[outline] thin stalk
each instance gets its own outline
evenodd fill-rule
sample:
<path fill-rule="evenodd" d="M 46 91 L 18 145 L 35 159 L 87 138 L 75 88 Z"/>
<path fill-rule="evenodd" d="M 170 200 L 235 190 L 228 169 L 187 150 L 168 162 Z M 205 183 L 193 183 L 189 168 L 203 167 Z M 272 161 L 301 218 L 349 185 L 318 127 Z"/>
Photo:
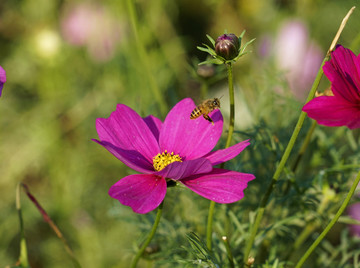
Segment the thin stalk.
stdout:
<path fill-rule="evenodd" d="M 327 234 L 338 220 L 346 208 L 350 200 L 353 195 L 360 180 L 360 171 L 359 171 L 355 180 L 353 183 L 351 188 L 341 206 L 333 218 L 323 231 L 313 243 L 305 253 L 301 259 L 299 261 L 295 267 L 295 268 L 299 268 L 303 265 L 306 260 Z"/>
<path fill-rule="evenodd" d="M 293 148 L 306 116 L 306 112 L 301 112 L 297 123 L 287 146 L 278 166 L 277 167 L 267 190 L 260 203 L 258 211 L 256 217 L 254 225 L 252 226 L 250 236 L 247 242 L 244 254 L 244 263 L 247 263 L 248 258 L 254 242 L 257 232 L 267 204 L 274 187 L 282 172 Z M 347 22 L 355 7 L 352 7 L 344 18 L 339 28 L 321 65 L 306 101 L 307 102 L 311 100 L 314 96 L 320 82 L 323 72 L 322 68 L 325 63 L 330 57 L 330 52 L 334 49 L 337 42 Z"/>
<path fill-rule="evenodd" d="M 209 251 L 213 250 L 212 249 L 212 235 L 213 217 L 215 205 L 216 203 L 214 201 L 210 201 L 209 211 L 208 213 L 207 230 L 207 240 L 206 244 Z"/>
<path fill-rule="evenodd" d="M 23 221 L 21 208 L 20 193 L 20 184 L 19 182 L 16 188 L 16 207 L 18 212 L 20 227 L 20 252 L 19 259 L 17 265 L 21 267 L 30 267 L 29 264 L 28 259 L 26 242 L 24 230 L 24 226 Z"/>
<path fill-rule="evenodd" d="M 139 260 L 143 254 L 147 246 L 148 246 L 155 234 L 162 215 L 163 206 L 164 200 L 159 206 L 157 212 L 156 218 L 152 228 L 147 238 L 138 251 L 134 258 L 130 267 L 133 268 L 135 268 L 136 267 Z"/>
<path fill-rule="evenodd" d="M 235 115 L 234 93 L 233 80 L 233 76 L 232 65 L 230 62 L 228 65 L 227 63 L 228 77 L 229 94 L 230 108 L 230 114 L 228 134 L 226 142 L 225 148 L 228 148 L 230 146 L 233 133 L 234 129 Z"/>
<path fill-rule="evenodd" d="M 233 74 L 232 65 L 230 62 L 228 65 L 227 63 L 228 77 L 229 94 L 230 106 L 230 116 L 228 134 L 225 146 L 226 149 L 230 146 L 233 133 L 234 129 L 235 115 L 234 93 L 233 78 Z M 207 229 L 207 247 L 211 252 L 212 246 L 212 232 L 213 218 L 215 203 L 214 201 L 210 201 L 210 205 L 208 214 Z M 223 162 L 219 168 L 223 168 L 224 164 Z"/>
<path fill-rule="evenodd" d="M 302 158 L 309 144 L 313 133 L 317 125 L 317 122 L 315 121 L 313 121 L 310 129 L 309 129 L 302 145 L 299 152 L 292 169 L 293 172 L 295 173 L 296 170 L 300 161 Z"/>
<path fill-rule="evenodd" d="M 127 6 L 130 19 L 133 31 L 135 37 L 135 41 L 139 55 L 141 63 L 139 65 L 144 67 L 146 77 L 149 83 L 150 89 L 151 89 L 155 99 L 159 105 L 160 111 L 162 115 L 166 114 L 167 108 L 160 89 L 157 85 L 153 74 L 151 70 L 150 60 L 144 46 L 144 44 L 139 35 L 138 24 L 138 17 L 136 13 L 135 7 L 134 0 L 127 0 Z"/>
<path fill-rule="evenodd" d="M 231 250 L 229 242 L 226 236 L 223 236 L 222 239 L 224 243 L 226 249 L 227 255 L 229 262 L 230 268 L 234 268 L 235 267 L 234 262 L 234 258 L 232 253 Z"/>
<path fill-rule="evenodd" d="M 71 248 L 66 239 L 63 235 L 59 228 L 57 226 L 52 220 L 45 210 L 40 204 L 35 197 L 31 194 L 29 189 L 27 185 L 23 183 L 21 183 L 21 185 L 30 200 L 37 208 L 43 217 L 44 221 L 48 223 L 49 225 L 53 230 L 57 236 L 62 242 L 66 251 L 69 255 L 75 267 L 81 268 L 80 264 L 77 260 L 74 253 Z"/>

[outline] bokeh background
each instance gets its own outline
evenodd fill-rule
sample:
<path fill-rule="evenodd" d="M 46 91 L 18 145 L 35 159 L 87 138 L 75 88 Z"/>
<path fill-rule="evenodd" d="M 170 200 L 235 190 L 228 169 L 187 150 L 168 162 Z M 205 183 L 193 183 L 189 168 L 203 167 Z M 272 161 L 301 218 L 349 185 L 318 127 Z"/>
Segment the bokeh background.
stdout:
<path fill-rule="evenodd" d="M 345 13 L 359 1 L 341 0 L 292 1 L 282 0 L 220 0 L 134 1 L 138 34 L 135 34 L 132 13 L 128 1 L 1 0 L 0 5 L 0 65 L 6 70 L 7 79 L 0 102 L 0 267 L 15 264 L 19 253 L 19 223 L 15 203 L 15 190 L 18 182 L 24 182 L 63 232 L 82 267 L 128 267 L 136 247 L 150 227 L 155 214 L 137 215 L 108 196 L 108 188 L 121 178 L 133 172 L 91 139 L 96 138 L 95 120 L 99 117 L 108 117 L 119 102 L 134 108 L 142 116 L 152 114 L 162 119 L 173 105 L 184 97 L 192 97 L 197 103 L 206 98 L 224 96 L 222 100 L 223 114 L 228 114 L 226 72 L 223 66 L 197 66 L 198 62 L 205 60 L 207 55 L 195 47 L 208 43 L 206 33 L 215 38 L 225 32 L 239 34 L 245 29 L 244 42 L 257 38 L 247 49 L 252 52 L 243 57 L 235 66 L 236 128 L 235 141 L 252 138 L 252 146 L 230 163 L 228 167 L 243 172 L 254 173 L 257 179 L 249 184 L 245 199 L 233 205 L 217 207 L 216 233 L 227 229 L 233 232 L 235 251 L 241 253 L 254 212 L 292 130 L 322 60 Z M 353 169 L 335 169 L 340 164 L 358 165 L 358 132 L 342 128 L 338 130 L 321 127 L 316 132 L 311 151 L 301 167 L 301 174 L 315 197 L 309 201 L 304 192 L 282 197 L 291 203 L 285 211 L 279 209 L 274 197 L 272 214 L 264 224 L 273 224 L 274 220 L 288 217 L 293 209 L 303 208 L 299 221 L 289 226 L 272 227 L 273 233 L 263 233 L 255 245 L 262 248 L 256 263 L 273 263 L 276 259 L 274 243 L 291 243 L 309 219 L 304 218 L 305 213 L 313 211 L 324 199 L 323 179 L 338 192 L 347 190 Z M 183 259 L 190 259 L 192 255 L 184 247 L 188 246 L 185 234 L 193 230 L 204 238 L 207 212 L 209 202 L 187 190 L 176 187 L 168 191 L 163 216 L 153 246 L 155 253 L 148 256 L 149 262 L 141 261 L 138 267 L 184 267 Z M 24 193 L 21 201 L 30 263 L 32 267 L 72 267 L 71 261 L 62 244 Z M 325 267 L 348 267 L 326 264 L 344 237 L 352 239 L 345 224 L 339 223 L 330 244 L 316 252 L 316 259 L 308 267 L 322 261 Z M 360 13 L 356 8 L 341 37 L 339 42 L 358 54 L 360 49 Z M 339 203 L 337 199 L 328 202 L 330 212 Z M 346 248 L 354 248 L 356 240 L 346 241 Z M 321 85 L 322 89 L 330 86 L 325 78 Z M 332 214 L 325 208 L 323 214 L 317 217 Z M 311 125 L 308 119 L 305 129 Z"/>

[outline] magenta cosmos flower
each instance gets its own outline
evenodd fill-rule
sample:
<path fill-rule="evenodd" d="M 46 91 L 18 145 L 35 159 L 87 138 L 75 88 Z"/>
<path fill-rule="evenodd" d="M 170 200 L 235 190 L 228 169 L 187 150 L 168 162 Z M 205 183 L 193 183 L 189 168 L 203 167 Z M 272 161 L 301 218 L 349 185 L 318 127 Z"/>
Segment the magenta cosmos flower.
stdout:
<path fill-rule="evenodd" d="M 2 91 L 4 83 L 6 82 L 6 73 L 4 69 L 0 66 L 0 96 L 2 95 Z"/>
<path fill-rule="evenodd" d="M 255 178 L 253 174 L 248 174 L 212 167 L 235 157 L 251 143 L 247 140 L 226 149 L 211 152 L 222 134 L 223 120 L 220 110 L 213 111 L 210 115 L 214 122 L 214 126 L 202 117 L 195 120 L 190 120 L 190 115 L 195 106 L 191 99 L 187 98 L 182 100 L 173 107 L 163 122 L 159 119 L 151 115 L 145 118 L 140 117 L 135 111 L 123 104 L 119 104 L 109 118 L 97 118 L 96 127 L 100 140 L 94 140 L 104 147 L 116 157 L 129 167 L 140 173 L 124 177 L 112 186 L 109 191 L 109 195 L 124 205 L 129 206 L 137 213 L 146 213 L 158 207 L 165 197 L 168 181 L 174 181 L 179 182 L 201 196 L 219 203 L 231 203 L 240 200 L 244 195 L 243 191 L 247 187 L 247 183 Z"/>
<path fill-rule="evenodd" d="M 331 55 L 331 60 L 325 63 L 323 69 L 325 74 L 331 82 L 331 94 L 327 94 L 330 96 L 320 96 L 315 98 L 309 102 L 303 107 L 303 111 L 307 113 L 309 117 L 317 121 L 319 124 L 327 126 L 346 126 L 351 129 L 360 128 L 360 58 L 357 56 L 350 50 L 338 45 Z"/>

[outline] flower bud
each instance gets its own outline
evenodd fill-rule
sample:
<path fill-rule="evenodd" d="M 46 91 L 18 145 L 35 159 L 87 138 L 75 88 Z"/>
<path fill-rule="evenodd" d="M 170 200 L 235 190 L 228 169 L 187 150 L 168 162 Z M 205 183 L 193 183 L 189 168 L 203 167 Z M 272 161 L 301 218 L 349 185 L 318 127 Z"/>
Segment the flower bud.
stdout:
<path fill-rule="evenodd" d="M 235 58 L 238 55 L 239 51 L 240 45 L 238 37 L 234 34 L 225 34 L 219 37 L 218 37 L 215 43 L 215 50 L 217 54 L 218 55 L 222 57 L 226 60 L 231 60 Z"/>

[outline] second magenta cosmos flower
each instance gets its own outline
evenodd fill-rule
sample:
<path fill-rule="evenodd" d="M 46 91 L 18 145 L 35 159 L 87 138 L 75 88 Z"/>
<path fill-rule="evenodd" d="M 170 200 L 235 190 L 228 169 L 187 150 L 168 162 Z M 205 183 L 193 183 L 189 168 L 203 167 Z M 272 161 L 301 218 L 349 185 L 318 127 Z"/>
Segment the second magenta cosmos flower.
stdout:
<path fill-rule="evenodd" d="M 320 96 L 315 98 L 309 102 L 303 107 L 303 111 L 307 113 L 309 117 L 317 121 L 319 124 L 327 126 L 346 126 L 351 129 L 360 128 L 360 58 L 357 56 L 350 50 L 338 45 L 331 55 L 331 60 L 327 62 L 323 67 L 324 72 L 332 84 L 331 85 L 331 92 L 325 96 Z"/>
<path fill-rule="evenodd" d="M 212 167 L 235 157 L 251 143 L 247 140 L 226 149 L 215 151 L 211 151 L 215 146 L 221 136 L 223 125 L 223 119 L 220 110 L 213 111 L 210 115 L 214 122 L 214 126 L 202 117 L 195 120 L 190 120 L 191 111 L 195 108 L 194 102 L 188 98 L 182 100 L 173 107 L 163 122 L 159 119 L 151 115 L 145 118 L 140 117 L 135 111 L 123 104 L 119 104 L 109 118 L 97 118 L 96 127 L 100 140 L 94 140 L 104 147 L 116 157 L 129 167 L 140 173 L 127 176 L 121 179 L 110 188 L 109 195 L 124 205 L 129 206 L 137 213 L 146 213 L 158 207 L 165 197 L 168 181 L 178 181 L 199 195 L 219 203 L 230 203 L 238 201 L 245 196 L 243 192 L 249 181 L 255 179 L 254 175 Z"/>

